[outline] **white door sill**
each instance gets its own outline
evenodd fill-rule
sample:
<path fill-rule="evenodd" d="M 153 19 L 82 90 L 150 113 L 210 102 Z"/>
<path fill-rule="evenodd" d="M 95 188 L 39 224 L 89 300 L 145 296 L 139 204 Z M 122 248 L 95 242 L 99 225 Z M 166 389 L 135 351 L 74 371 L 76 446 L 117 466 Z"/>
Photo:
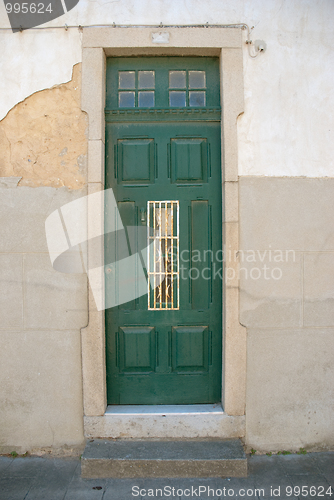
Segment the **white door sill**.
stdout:
<path fill-rule="evenodd" d="M 201 414 L 224 413 L 221 404 L 218 403 L 213 405 L 211 404 L 178 405 L 112 405 L 108 406 L 105 415 L 158 415 L 162 416 L 167 415 L 188 415 Z"/>
<path fill-rule="evenodd" d="M 90 438 L 126 438 L 141 439 L 160 438 L 164 439 L 171 438 L 216 438 L 229 439 L 243 437 L 245 433 L 245 416 L 231 416 L 225 414 L 220 404 L 208 405 L 110 405 L 103 416 L 84 416 L 85 437 Z"/>

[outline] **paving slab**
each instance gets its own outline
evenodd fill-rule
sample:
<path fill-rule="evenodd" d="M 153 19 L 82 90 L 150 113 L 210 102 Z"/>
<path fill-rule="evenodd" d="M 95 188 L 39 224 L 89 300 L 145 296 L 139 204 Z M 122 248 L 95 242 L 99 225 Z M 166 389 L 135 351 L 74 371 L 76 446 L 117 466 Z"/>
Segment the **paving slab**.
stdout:
<path fill-rule="evenodd" d="M 4 456 L 6 457 L 1 457 L 0 464 L 0 473 L 5 470 L 5 469 L 9 467 L 13 460 L 13 458 L 11 458 Z"/>
<path fill-rule="evenodd" d="M 316 498 L 318 499 L 325 498 L 329 499 L 334 497 L 334 492 L 328 482 L 324 476 L 311 474 L 307 475 L 302 475 L 291 475 L 290 478 L 293 483 L 293 493 L 291 497 L 296 497 L 298 494 L 298 498 L 303 499 L 307 499 Z M 290 490 L 286 493 L 290 494 Z"/>
<path fill-rule="evenodd" d="M 263 475 L 267 476 L 271 474 L 282 475 L 285 473 L 284 466 L 282 462 L 281 457 L 276 455 L 273 455 L 269 457 L 266 455 L 254 455 L 249 458 L 249 465 L 248 470 L 249 474 L 253 474 L 260 477 Z"/>
<path fill-rule="evenodd" d="M 81 468 L 79 464 L 75 470 L 71 481 L 69 484 L 64 500 L 101 500 L 104 494 L 106 487 L 106 480 L 102 479 L 83 479 L 81 476 Z"/>
<path fill-rule="evenodd" d="M 281 464 L 286 474 L 293 475 L 306 475 L 314 473 L 314 470 L 317 470 L 317 467 L 311 454 L 304 455 L 292 454 L 291 455 L 279 456 L 277 457 Z"/>
<path fill-rule="evenodd" d="M 33 482 L 33 478 L 21 477 L 23 478 L 4 478 L 0 477 L 0 500 L 24 500 Z"/>
<path fill-rule="evenodd" d="M 331 485 L 334 489 L 334 452 L 313 453 L 312 455 L 314 462 L 321 473 L 325 476 L 327 480 Z"/>
<path fill-rule="evenodd" d="M 80 465 L 77 460 L 69 459 L 65 460 L 57 459 L 46 463 L 45 469 L 40 473 L 31 487 L 25 499 L 26 500 L 45 500 L 51 498 L 54 500 L 63 500 L 66 494 L 76 469 L 80 469 Z"/>
<path fill-rule="evenodd" d="M 24 477 L 31 478 L 42 475 L 44 470 L 46 469 L 49 464 L 49 462 L 40 457 L 26 457 L 22 458 L 18 457 L 11 461 L 11 463 L 8 468 L 7 467 L 3 473 L 6 477 L 17 478 L 22 478 Z"/>

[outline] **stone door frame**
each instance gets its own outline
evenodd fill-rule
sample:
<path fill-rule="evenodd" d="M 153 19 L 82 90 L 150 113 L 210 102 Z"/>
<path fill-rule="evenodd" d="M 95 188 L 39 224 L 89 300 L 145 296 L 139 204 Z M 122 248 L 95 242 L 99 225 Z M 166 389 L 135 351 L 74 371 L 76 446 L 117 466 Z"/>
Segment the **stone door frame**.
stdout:
<path fill-rule="evenodd" d="M 220 57 L 220 77 L 222 108 L 222 143 L 223 243 L 227 260 L 224 265 L 228 270 L 228 284 L 223 280 L 223 350 L 222 403 L 224 416 L 243 416 L 245 412 L 246 374 L 246 330 L 239 322 L 239 285 L 237 263 L 233 257 L 239 248 L 238 169 L 237 118 L 243 111 L 243 75 L 242 30 L 235 28 L 206 28 L 174 27 L 169 28 L 131 27 L 119 27 L 97 28 L 83 29 L 82 90 L 82 110 L 88 114 L 88 194 L 104 190 L 104 156 L 105 128 L 104 113 L 105 103 L 106 57 L 118 56 L 216 56 Z M 97 419 L 106 415 L 107 403 L 106 394 L 105 341 L 104 312 L 96 309 L 94 298 L 89 292 L 89 322 L 87 327 L 82 330 L 82 367 L 85 425 L 89 426 L 89 417 Z M 97 223 L 103 228 L 103 210 L 98 219 L 94 210 L 94 221 L 88 213 L 88 267 L 91 256 L 89 237 L 96 232 Z M 103 256 L 103 242 L 99 251 Z M 157 43 L 153 40 L 164 40 L 164 43 Z M 86 435 L 92 435 L 92 431 L 86 431 Z"/>

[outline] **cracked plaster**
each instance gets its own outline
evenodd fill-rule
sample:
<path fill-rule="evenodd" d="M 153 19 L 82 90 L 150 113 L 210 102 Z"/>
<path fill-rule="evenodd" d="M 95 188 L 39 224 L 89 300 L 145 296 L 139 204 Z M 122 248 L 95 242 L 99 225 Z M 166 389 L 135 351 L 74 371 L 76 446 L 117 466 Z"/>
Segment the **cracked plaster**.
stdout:
<path fill-rule="evenodd" d="M 80 189 L 86 184 L 87 142 L 86 132 L 87 126 L 87 117 L 80 107 L 80 96 L 81 64 L 77 64 L 73 68 L 72 80 L 67 83 L 55 86 L 50 89 L 37 92 L 15 106 L 0 123 L 0 177 L 23 177 L 17 185 L 35 187 L 44 186 L 57 187 L 66 186 L 71 189 Z"/>

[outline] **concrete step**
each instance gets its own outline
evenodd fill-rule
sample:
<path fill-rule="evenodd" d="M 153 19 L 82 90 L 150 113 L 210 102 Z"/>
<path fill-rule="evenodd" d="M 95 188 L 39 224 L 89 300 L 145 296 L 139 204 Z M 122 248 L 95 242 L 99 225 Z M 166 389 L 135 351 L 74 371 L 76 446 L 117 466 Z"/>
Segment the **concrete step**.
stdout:
<path fill-rule="evenodd" d="M 118 440 L 95 439 L 87 442 L 81 461 L 81 473 L 83 478 L 134 478 L 147 477 L 172 478 L 179 477 L 183 478 L 192 477 L 247 477 L 247 459 L 240 441 L 236 439 L 230 440 L 209 439 L 205 440 Z"/>

